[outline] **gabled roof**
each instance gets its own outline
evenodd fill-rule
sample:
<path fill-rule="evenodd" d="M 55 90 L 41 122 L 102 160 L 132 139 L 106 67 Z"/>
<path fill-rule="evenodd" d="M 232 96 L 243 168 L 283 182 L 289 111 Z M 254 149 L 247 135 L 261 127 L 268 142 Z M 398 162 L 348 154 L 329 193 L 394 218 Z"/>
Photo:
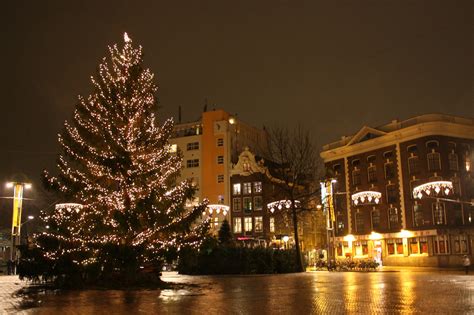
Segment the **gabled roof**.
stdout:
<path fill-rule="evenodd" d="M 365 126 L 358 131 L 346 145 L 346 146 L 350 146 L 354 144 L 358 143 L 371 139 L 387 134 L 387 133 L 371 127 Z"/>
<path fill-rule="evenodd" d="M 262 163 L 257 162 L 254 154 L 250 151 L 248 147 L 245 147 L 244 150 L 240 153 L 239 158 L 237 164 L 233 165 L 231 171 L 231 175 L 238 174 L 242 175 L 247 176 L 254 173 L 261 173 L 265 174 L 267 171 L 266 167 L 263 166 Z"/>

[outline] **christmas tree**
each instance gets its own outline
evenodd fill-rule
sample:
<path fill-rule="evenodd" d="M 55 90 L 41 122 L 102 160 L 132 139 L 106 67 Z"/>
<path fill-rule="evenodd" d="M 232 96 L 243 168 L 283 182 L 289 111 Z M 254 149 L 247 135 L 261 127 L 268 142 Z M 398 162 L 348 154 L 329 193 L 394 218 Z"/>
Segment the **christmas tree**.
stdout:
<path fill-rule="evenodd" d="M 142 48 L 134 46 L 125 32 L 123 48 L 109 46 L 110 56 L 99 65 L 97 77 L 92 77 L 93 92 L 86 98 L 80 96 L 71 122 L 65 122 L 64 131 L 58 136 L 62 152 L 59 156 L 57 176 L 44 171 L 45 184 L 66 202 L 73 202 L 80 205 L 59 206 L 51 213 L 45 213 L 43 218 L 48 227 L 48 231 L 36 237 L 36 256 L 51 266 L 48 270 L 49 276 L 81 274 L 81 281 L 107 281 L 111 279 L 121 279 L 128 283 L 137 279 L 144 273 L 158 275 L 164 260 L 183 245 L 199 246 L 208 224 L 194 224 L 205 208 L 205 203 L 191 209 L 186 207 L 186 201 L 192 197 L 195 191 L 190 182 L 175 183 L 183 162 L 180 155 L 172 152 L 169 141 L 173 128 L 173 121 L 169 119 L 159 126 L 156 118 L 157 102 L 155 95 L 157 89 L 152 72 L 142 67 Z"/>
<path fill-rule="evenodd" d="M 231 231 L 231 228 L 229 222 L 225 218 L 218 232 L 218 238 L 219 244 L 223 245 L 224 246 L 233 246 L 234 244 L 234 237 Z"/>

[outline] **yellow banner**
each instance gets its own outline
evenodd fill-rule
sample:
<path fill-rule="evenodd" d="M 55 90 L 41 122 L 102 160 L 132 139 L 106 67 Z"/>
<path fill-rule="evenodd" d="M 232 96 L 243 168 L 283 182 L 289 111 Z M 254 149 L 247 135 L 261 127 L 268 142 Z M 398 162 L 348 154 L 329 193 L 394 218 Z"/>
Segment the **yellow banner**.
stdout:
<path fill-rule="evenodd" d="M 12 235 L 19 235 L 20 233 L 21 219 L 22 206 L 23 194 L 23 185 L 19 184 L 15 184 L 14 189 L 13 211 L 12 233 Z"/>
<path fill-rule="evenodd" d="M 327 181 L 326 184 L 326 189 L 329 199 L 328 197 L 328 202 L 330 214 L 331 221 L 334 222 L 335 222 L 334 202 L 334 199 L 332 183 L 331 181 Z M 332 223 L 331 224 L 332 226 Z"/>

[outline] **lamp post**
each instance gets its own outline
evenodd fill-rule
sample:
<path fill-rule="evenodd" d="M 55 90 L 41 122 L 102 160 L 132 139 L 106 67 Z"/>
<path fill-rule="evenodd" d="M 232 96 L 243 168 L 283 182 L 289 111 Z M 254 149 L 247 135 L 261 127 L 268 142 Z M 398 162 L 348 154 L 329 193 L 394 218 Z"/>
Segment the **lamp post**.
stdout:
<path fill-rule="evenodd" d="M 21 226 L 23 225 L 21 222 L 23 195 L 24 189 L 29 189 L 33 186 L 29 183 L 19 182 L 8 182 L 6 185 L 7 188 L 14 188 L 13 199 L 13 203 L 12 226 L 11 241 L 10 258 L 11 262 L 14 257 L 13 253 L 14 249 L 18 243 L 21 233 Z M 23 223 L 28 222 L 29 218 L 28 220 Z M 15 258 L 17 256 L 15 253 Z"/>

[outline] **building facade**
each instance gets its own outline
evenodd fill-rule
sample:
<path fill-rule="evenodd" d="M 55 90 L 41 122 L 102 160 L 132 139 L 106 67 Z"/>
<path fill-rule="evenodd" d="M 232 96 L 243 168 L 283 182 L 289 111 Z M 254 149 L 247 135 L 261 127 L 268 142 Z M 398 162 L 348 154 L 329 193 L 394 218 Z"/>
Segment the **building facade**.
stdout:
<path fill-rule="evenodd" d="M 437 266 L 459 266 L 463 255 L 472 255 L 474 248 L 474 187 L 472 166 L 474 142 L 474 119 L 435 114 L 419 116 L 405 121 L 397 121 L 375 128 L 365 126 L 356 134 L 324 146 L 321 156 L 333 180 L 331 197 L 333 210 L 331 222 L 335 230 L 330 242 L 336 257 L 373 258 L 386 265 Z M 415 187 L 432 187 L 419 196 L 413 193 Z"/>
<path fill-rule="evenodd" d="M 237 163 L 233 165 L 231 172 L 231 221 L 232 231 L 237 240 L 250 241 L 261 245 L 277 247 L 292 247 L 294 243 L 292 218 L 290 212 L 281 201 L 284 197 L 279 191 L 278 187 L 275 183 L 275 178 L 271 175 L 272 169 L 271 163 L 255 156 L 249 149 L 245 148 L 239 156 Z M 315 250 L 322 247 L 325 241 L 324 235 L 321 231 L 324 226 L 324 221 L 319 210 L 318 212 L 314 206 L 314 211 L 303 212 L 298 217 L 298 233 L 301 247 L 307 258 L 314 254 Z M 278 205 L 270 206 L 276 202 L 283 205 L 280 208 Z"/>
<path fill-rule="evenodd" d="M 180 151 L 183 156 L 183 167 L 178 181 L 190 180 L 196 185 L 197 191 L 195 199 L 189 206 L 208 199 L 210 206 L 204 216 L 212 216 L 212 227 L 215 233 L 224 219 L 230 220 L 229 210 L 230 200 L 230 171 L 233 160 L 237 159 L 238 154 L 245 145 L 257 150 L 265 145 L 266 137 L 265 131 L 253 127 L 245 123 L 223 110 L 204 111 L 198 121 L 177 124 L 174 128 L 174 134 L 170 141 L 173 150 Z"/>

